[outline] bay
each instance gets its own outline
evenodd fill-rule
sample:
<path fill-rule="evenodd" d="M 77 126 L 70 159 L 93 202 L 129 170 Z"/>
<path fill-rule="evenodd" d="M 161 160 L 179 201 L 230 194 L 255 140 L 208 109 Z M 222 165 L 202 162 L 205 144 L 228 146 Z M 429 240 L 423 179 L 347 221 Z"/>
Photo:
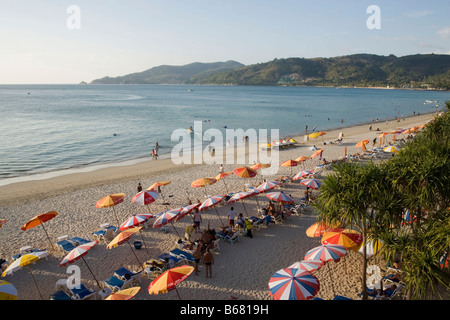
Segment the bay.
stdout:
<path fill-rule="evenodd" d="M 445 101 L 450 100 L 450 93 L 437 91 L 391 90 L 351 88 L 228 86 L 149 85 L 0 85 L 0 186 L 15 180 L 10 178 L 49 173 L 61 170 L 90 168 L 94 165 L 110 165 L 123 161 L 131 161 L 150 158 L 156 142 L 160 145 L 159 155 L 168 155 L 177 142 L 170 139 L 175 129 L 186 129 L 197 121 L 201 121 L 203 129 L 216 128 L 222 131 L 226 129 L 279 129 L 281 138 L 304 134 L 306 124 L 311 132 L 313 127 L 321 131 L 371 122 L 373 118 L 381 121 L 409 115 L 436 111 L 443 108 Z"/>

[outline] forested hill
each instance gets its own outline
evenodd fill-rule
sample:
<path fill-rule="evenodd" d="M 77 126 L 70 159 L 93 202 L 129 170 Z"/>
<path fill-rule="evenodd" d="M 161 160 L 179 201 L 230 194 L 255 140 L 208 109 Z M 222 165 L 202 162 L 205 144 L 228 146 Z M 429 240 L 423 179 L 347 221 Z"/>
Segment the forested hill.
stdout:
<path fill-rule="evenodd" d="M 181 66 L 174 66 L 164 65 L 152 68 L 145 71 L 117 77 L 106 77 L 94 80 L 90 84 L 173 84 L 194 83 L 208 77 L 218 72 L 223 72 L 232 70 L 245 66 L 237 61 L 228 61 L 226 62 L 202 63 L 197 62 Z"/>
<path fill-rule="evenodd" d="M 387 56 L 368 54 L 357 54 L 345 56 L 326 58 L 298 58 L 276 59 L 272 61 L 245 66 L 239 62 L 233 61 L 209 63 L 194 63 L 182 66 L 158 66 L 142 72 L 116 77 L 107 77 L 92 81 L 91 84 L 209 84 L 232 85 L 265 85 L 272 86 L 276 85 L 299 86 L 340 86 L 410 88 L 450 90 L 450 55 L 426 54 L 397 57 L 393 55 Z"/>
<path fill-rule="evenodd" d="M 433 54 L 398 57 L 393 55 L 385 56 L 366 54 L 351 55 L 329 58 L 314 58 L 310 59 L 298 58 L 276 59 L 270 62 L 250 65 L 231 71 L 215 74 L 196 83 L 203 84 L 252 85 L 292 85 L 315 86 L 346 86 L 369 87 L 385 87 L 439 89 L 450 90 L 450 55 L 441 55 Z"/>

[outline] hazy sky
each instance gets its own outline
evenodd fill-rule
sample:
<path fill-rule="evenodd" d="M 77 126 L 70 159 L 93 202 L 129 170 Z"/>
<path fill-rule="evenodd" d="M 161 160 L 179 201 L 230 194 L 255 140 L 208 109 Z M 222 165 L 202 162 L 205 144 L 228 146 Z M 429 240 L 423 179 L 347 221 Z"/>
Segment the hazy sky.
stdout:
<path fill-rule="evenodd" d="M 0 0 L 0 84 L 47 83 L 77 83 L 107 76 L 116 76 L 142 71 L 158 65 L 180 65 L 196 62 L 211 62 L 233 60 L 246 64 L 265 62 L 278 58 L 299 57 L 329 57 L 359 53 L 401 56 L 420 53 L 441 53 L 450 54 L 450 4 L 449 0 L 411 1 L 320 0 L 312 1 L 290 0 L 73 0 Z M 380 29 L 369 29 L 366 22 L 374 13 L 367 13 L 367 9 L 371 4 L 380 7 L 380 19 L 370 22 L 379 22 Z M 73 6 L 80 11 L 67 10 Z"/>

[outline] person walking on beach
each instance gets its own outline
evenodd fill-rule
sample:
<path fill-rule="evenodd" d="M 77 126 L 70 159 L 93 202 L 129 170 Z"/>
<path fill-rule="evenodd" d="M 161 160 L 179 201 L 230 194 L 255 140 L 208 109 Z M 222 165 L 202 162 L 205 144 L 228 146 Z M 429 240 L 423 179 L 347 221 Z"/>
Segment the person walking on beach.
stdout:
<path fill-rule="evenodd" d="M 142 191 L 142 187 L 140 182 L 139 182 L 137 187 L 137 191 L 138 193 Z"/>
<path fill-rule="evenodd" d="M 205 267 L 206 273 L 206 278 L 211 278 L 212 276 L 212 264 L 214 264 L 214 257 L 212 253 L 210 252 L 210 248 L 208 247 L 207 246 L 206 251 L 203 256 L 203 263 Z M 208 275 L 209 273 L 209 277 Z"/>

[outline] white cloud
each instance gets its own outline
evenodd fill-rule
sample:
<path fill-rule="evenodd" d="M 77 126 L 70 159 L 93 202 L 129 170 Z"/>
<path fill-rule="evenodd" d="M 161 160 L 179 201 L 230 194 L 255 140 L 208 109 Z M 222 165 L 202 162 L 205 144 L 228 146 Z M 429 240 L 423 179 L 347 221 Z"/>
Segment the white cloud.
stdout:
<path fill-rule="evenodd" d="M 414 11 L 406 13 L 406 16 L 410 18 L 418 18 L 427 16 L 433 14 L 434 12 L 427 10 L 423 10 L 421 11 L 418 10 Z"/>
<path fill-rule="evenodd" d="M 450 38 L 450 27 L 447 27 L 440 29 L 436 31 L 436 34 L 442 38 L 445 39 Z"/>

